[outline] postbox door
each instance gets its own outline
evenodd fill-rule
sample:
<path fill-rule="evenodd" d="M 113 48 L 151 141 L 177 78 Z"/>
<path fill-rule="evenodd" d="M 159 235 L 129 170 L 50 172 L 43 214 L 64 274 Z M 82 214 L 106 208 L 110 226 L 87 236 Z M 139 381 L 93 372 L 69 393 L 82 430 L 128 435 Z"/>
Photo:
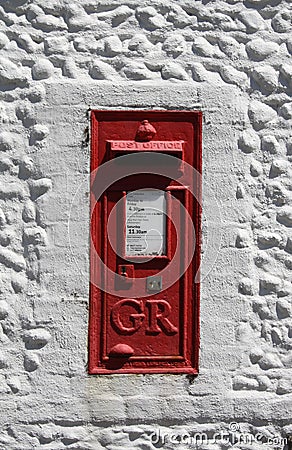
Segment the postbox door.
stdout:
<path fill-rule="evenodd" d="M 198 354 L 198 314 L 199 286 L 193 282 L 198 269 L 199 251 L 200 204 L 190 192 L 189 184 L 195 181 L 181 171 L 181 178 L 178 183 L 165 175 L 159 176 L 156 169 L 154 176 L 149 169 L 145 175 L 130 175 L 115 182 L 94 202 L 92 228 L 94 251 L 97 251 L 106 269 L 101 268 L 103 289 L 91 283 L 90 342 L 90 373 L 151 372 L 177 372 L 196 373 Z M 165 116 L 161 113 L 148 112 L 147 116 L 156 128 L 171 117 L 171 127 L 163 127 L 170 130 L 167 141 L 163 132 L 165 146 L 171 148 L 171 143 L 179 142 L 192 165 L 200 169 L 200 114 L 174 112 Z M 112 134 L 99 127 L 99 149 L 108 147 L 107 159 L 114 159 L 114 168 L 118 170 L 125 152 L 117 155 L 110 151 L 114 146 L 114 138 L 127 138 L 130 145 L 129 135 Z M 184 157 L 178 152 L 173 156 L 174 166 L 169 169 L 180 172 L 180 163 L 175 160 Z M 99 270 L 95 257 L 91 260 L 92 272 Z M 184 127 L 182 119 L 186 120 L 184 133 L 180 132 Z M 174 122 L 174 118 L 180 118 L 177 126 Z M 157 145 L 160 140 L 152 142 L 155 149 Z M 139 119 L 133 127 L 133 132 L 139 123 Z M 116 118 L 121 119 L 119 111 Z M 122 129 L 125 134 L 125 125 Z"/>

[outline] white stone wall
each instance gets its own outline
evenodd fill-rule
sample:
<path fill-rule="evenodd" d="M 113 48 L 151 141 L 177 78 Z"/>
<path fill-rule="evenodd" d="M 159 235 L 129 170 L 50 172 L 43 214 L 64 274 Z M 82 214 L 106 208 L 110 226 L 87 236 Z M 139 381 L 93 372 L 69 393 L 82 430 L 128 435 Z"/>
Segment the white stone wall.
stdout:
<path fill-rule="evenodd" d="M 205 450 L 289 448 L 282 439 L 292 434 L 290 409 L 292 397 L 291 306 L 292 228 L 291 183 L 292 68 L 291 5 L 288 0 L 218 0 L 154 0 L 141 3 L 136 0 L 2 0 L 0 7 L 0 178 L 0 334 L 1 450 L 61 449 L 100 450 L 136 449 L 143 450 L 197 448 L 189 440 L 197 432 L 209 438 L 197 447 Z M 145 375 L 87 376 L 89 186 L 88 110 L 95 107 L 101 109 L 196 109 L 199 104 L 204 113 L 203 146 L 204 180 L 204 255 L 214 233 L 221 245 L 212 269 L 202 282 L 200 375 L 194 379 L 184 375 Z M 216 197 L 220 212 L 215 218 L 212 196 Z M 214 435 L 219 432 L 225 432 L 225 442 Z"/>

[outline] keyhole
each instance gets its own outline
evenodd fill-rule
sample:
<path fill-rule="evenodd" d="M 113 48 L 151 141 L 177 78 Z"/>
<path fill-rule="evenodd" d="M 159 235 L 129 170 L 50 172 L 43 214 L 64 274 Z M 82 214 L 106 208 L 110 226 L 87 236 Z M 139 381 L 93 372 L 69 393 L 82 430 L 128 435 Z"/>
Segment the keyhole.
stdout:
<path fill-rule="evenodd" d="M 122 266 L 122 271 L 121 275 L 124 276 L 128 275 L 126 273 L 126 267 Z"/>

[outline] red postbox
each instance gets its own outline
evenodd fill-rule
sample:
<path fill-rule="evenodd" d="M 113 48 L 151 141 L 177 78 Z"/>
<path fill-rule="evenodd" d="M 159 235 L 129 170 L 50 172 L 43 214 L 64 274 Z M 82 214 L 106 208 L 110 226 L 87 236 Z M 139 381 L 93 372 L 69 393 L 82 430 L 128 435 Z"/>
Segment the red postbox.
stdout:
<path fill-rule="evenodd" d="M 200 111 L 100 111 L 92 110 L 91 115 L 91 261 L 89 344 L 89 374 L 134 373 L 198 373 L 199 328 L 199 282 L 201 203 L 201 131 L 202 115 Z"/>

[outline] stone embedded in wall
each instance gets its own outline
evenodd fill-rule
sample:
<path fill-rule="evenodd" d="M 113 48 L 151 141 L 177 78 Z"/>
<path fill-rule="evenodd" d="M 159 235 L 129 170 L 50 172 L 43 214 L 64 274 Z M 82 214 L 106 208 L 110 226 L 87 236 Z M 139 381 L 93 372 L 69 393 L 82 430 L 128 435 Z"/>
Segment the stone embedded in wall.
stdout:
<path fill-rule="evenodd" d="M 164 64 L 164 62 L 155 60 L 150 58 L 148 58 L 146 62 L 145 60 L 145 66 L 150 70 L 153 72 L 161 72 L 162 68 Z"/>
<path fill-rule="evenodd" d="M 254 330 L 248 321 L 246 322 L 241 322 L 236 331 L 236 339 L 241 343 L 248 343 L 252 341 L 255 337 L 255 332 Z"/>
<path fill-rule="evenodd" d="M 251 244 L 251 240 L 250 233 L 246 230 L 240 230 L 236 238 L 235 246 L 238 248 L 245 248 L 250 246 Z"/>
<path fill-rule="evenodd" d="M 250 104 L 248 112 L 249 117 L 251 122 L 255 129 L 255 130 L 259 130 L 265 127 L 267 123 L 273 120 L 277 117 L 277 113 L 270 107 L 257 100 L 253 100 Z"/>
<path fill-rule="evenodd" d="M 288 394 L 292 392 L 292 383 L 291 378 L 287 378 L 289 379 L 282 379 L 278 381 L 277 391 L 277 394 L 282 395 Z"/>
<path fill-rule="evenodd" d="M 0 32 L 0 49 L 1 49 L 7 46 L 9 43 L 10 42 L 8 38 L 5 33 Z"/>
<path fill-rule="evenodd" d="M 166 54 L 171 56 L 175 58 L 186 51 L 186 43 L 184 38 L 180 34 L 176 35 L 174 34 L 167 37 L 162 46 L 162 51 L 163 49 L 166 53 Z"/>
<path fill-rule="evenodd" d="M 284 104 L 281 108 L 280 107 L 279 113 L 281 116 L 288 120 L 292 118 L 292 102 Z"/>
<path fill-rule="evenodd" d="M 8 183 L 6 184 L 0 185 L 0 199 L 5 200 L 14 199 L 12 198 L 19 199 L 24 199 L 27 195 L 27 186 L 23 185 L 17 181 L 15 182 Z"/>
<path fill-rule="evenodd" d="M 270 170 L 270 178 L 274 178 L 283 175 L 281 174 L 286 174 L 288 171 L 290 166 L 289 162 L 283 159 L 281 160 L 273 160 Z"/>
<path fill-rule="evenodd" d="M 292 207 L 290 206 L 284 206 L 281 210 L 277 212 L 277 221 L 286 226 L 287 227 L 292 227 Z"/>
<path fill-rule="evenodd" d="M 183 9 L 182 7 L 176 4 L 172 4 L 171 9 L 168 13 L 167 17 L 167 21 L 173 23 L 174 26 L 179 29 L 182 29 L 188 26 L 193 26 L 193 27 L 197 25 L 197 17 L 188 15 Z"/>
<path fill-rule="evenodd" d="M 69 57 L 65 59 L 65 60 L 62 67 L 62 75 L 69 78 L 77 78 L 78 76 L 78 70 L 75 63 L 73 58 Z"/>
<path fill-rule="evenodd" d="M 14 149 L 15 143 L 14 138 L 12 133 L 5 131 L 4 131 L 0 133 L 0 151 L 4 151 L 4 152 L 8 151 L 12 151 Z"/>
<path fill-rule="evenodd" d="M 5 172 L 7 171 L 13 174 L 15 170 L 18 171 L 15 168 L 15 166 L 10 158 L 6 156 L 0 156 L 0 172 Z"/>
<path fill-rule="evenodd" d="M 235 376 L 233 380 L 233 389 L 236 390 L 255 390 L 259 388 L 259 384 L 257 380 L 257 379 L 245 377 L 246 376 L 237 375 L 239 376 Z"/>
<path fill-rule="evenodd" d="M 259 281 L 260 286 L 260 290 L 262 294 L 266 294 L 274 293 L 278 291 L 282 284 L 282 280 L 281 279 L 277 277 L 272 275 L 267 274 L 262 276 L 261 277 Z"/>
<path fill-rule="evenodd" d="M 130 7 L 126 5 L 122 5 L 114 8 L 110 10 L 106 10 L 98 14 L 98 19 L 101 21 L 109 22 L 114 27 L 116 27 L 127 20 L 128 19 L 133 15 L 133 9 L 129 8 Z"/>
<path fill-rule="evenodd" d="M 8 123 L 12 120 L 8 118 L 7 111 L 3 104 L 0 104 L 0 123 Z"/>
<path fill-rule="evenodd" d="M 7 383 L 13 393 L 18 393 L 21 389 L 21 382 L 19 378 L 20 377 L 14 376 L 7 378 Z"/>
<path fill-rule="evenodd" d="M 6 12 L 2 6 L 0 6 L 0 17 L 4 24 L 7 24 L 5 25 L 10 26 L 14 24 L 15 22 L 15 18 L 14 14 L 6 13 Z"/>
<path fill-rule="evenodd" d="M 267 304 L 267 301 L 264 300 L 262 301 L 263 305 L 266 304 L 266 306 L 263 306 L 258 312 L 260 320 L 261 318 L 262 324 L 260 332 L 260 337 L 266 341 L 266 342 L 271 343 L 272 339 L 271 340 L 272 322 L 275 318 L 275 316 L 270 309 Z"/>
<path fill-rule="evenodd" d="M 24 205 L 22 213 L 22 217 L 25 223 L 31 222 L 36 220 L 36 208 L 35 203 L 30 200 L 27 200 Z"/>
<path fill-rule="evenodd" d="M 23 339 L 25 343 L 27 349 L 38 349 L 43 347 L 48 344 L 51 338 L 51 334 L 45 329 L 41 328 L 34 328 L 36 329 L 27 330 L 23 335 Z"/>
<path fill-rule="evenodd" d="M 281 235 L 276 233 L 268 232 L 261 231 L 257 236 L 257 240 L 259 248 L 264 249 L 271 248 L 277 246 L 281 243 L 282 239 Z"/>
<path fill-rule="evenodd" d="M 34 227 L 24 229 L 23 235 L 24 243 L 27 245 L 31 244 L 44 246 L 47 245 L 47 240 L 46 233 L 44 229 L 38 226 Z"/>
<path fill-rule="evenodd" d="M 41 178 L 39 179 L 30 181 L 29 184 L 31 199 L 34 200 L 48 192 L 52 187 L 52 182 L 50 179 L 46 178 Z"/>
<path fill-rule="evenodd" d="M 284 297 L 290 296 L 292 293 L 292 287 L 290 282 L 288 281 L 284 281 L 282 287 L 278 290 L 277 295 L 279 298 Z"/>
<path fill-rule="evenodd" d="M 175 63 L 167 63 L 162 67 L 161 72 L 162 78 L 167 80 L 172 78 L 180 80 L 186 80 L 189 78 L 187 74 L 181 67 L 181 66 Z"/>
<path fill-rule="evenodd" d="M 292 254 L 292 237 L 288 237 L 285 249 L 286 251 Z"/>
<path fill-rule="evenodd" d="M 288 36 L 287 40 L 286 41 L 287 50 L 292 54 L 292 40 L 291 36 Z"/>
<path fill-rule="evenodd" d="M 21 123 L 25 126 L 24 127 L 28 128 L 32 126 L 36 123 L 36 120 L 33 108 L 31 104 L 27 102 L 23 102 L 18 104 L 15 110 L 17 118 L 23 122 Z"/>
<path fill-rule="evenodd" d="M 260 139 L 257 133 L 250 129 L 251 130 L 246 130 L 242 132 L 240 136 L 238 141 L 238 145 L 241 150 L 246 153 L 250 153 L 258 150 L 260 146 Z"/>
<path fill-rule="evenodd" d="M 254 33 L 260 30 L 265 28 L 266 26 L 265 22 L 259 13 L 256 11 L 246 9 L 239 13 L 238 16 L 239 20 L 243 22 L 243 23 L 246 27 L 247 33 Z"/>
<path fill-rule="evenodd" d="M 74 38 L 73 42 L 73 46 L 74 48 L 77 52 L 88 53 L 94 53 L 96 50 L 97 46 L 97 42 L 91 38 L 90 37 L 82 36 L 78 36 L 78 35 Z"/>
<path fill-rule="evenodd" d="M 27 78 L 24 74 L 24 72 L 21 67 L 19 67 L 15 64 L 6 58 L 1 56 L 0 59 L 0 81 L 4 86 L 7 85 L 22 85 L 20 86 L 27 84 L 28 79 Z"/>
<path fill-rule="evenodd" d="M 266 391 L 264 390 L 271 391 L 273 390 L 273 386 L 271 381 L 269 377 L 264 375 L 260 375 L 256 377 L 258 378 L 257 379 L 259 384 L 259 388 L 257 388 L 261 391 Z"/>
<path fill-rule="evenodd" d="M 242 185 L 238 185 L 236 191 L 236 198 L 238 199 L 242 199 L 244 198 L 246 193 L 244 187 Z"/>
<path fill-rule="evenodd" d="M 44 59 L 39 59 L 32 67 L 32 78 L 35 80 L 42 80 L 50 78 L 53 75 L 54 71 L 54 67 L 52 63 L 47 59 L 42 58 Z"/>
<path fill-rule="evenodd" d="M 276 90 L 276 89 L 278 85 L 278 74 L 275 69 L 274 69 L 270 66 L 269 66 L 263 65 L 265 66 L 260 66 L 255 68 L 252 72 L 251 75 L 253 80 L 255 80 L 259 87 L 263 92 L 271 93 Z"/>
<path fill-rule="evenodd" d="M 66 19 L 66 24 L 70 33 L 75 33 L 84 30 L 89 30 L 93 27 L 94 23 L 92 18 L 87 14 L 82 6 L 72 2 L 68 8 L 67 10 Z"/>
<path fill-rule="evenodd" d="M 40 365 L 40 363 L 38 355 L 34 353 L 30 352 L 24 355 L 24 367 L 27 372 L 32 372 L 36 370 L 37 370 Z"/>
<path fill-rule="evenodd" d="M 281 358 L 282 362 L 284 366 L 285 367 L 291 369 L 292 367 L 292 360 L 291 353 L 289 352 L 287 352 L 285 356 L 284 354 Z M 290 340 L 291 338 L 291 326 L 289 330 L 289 334 L 288 336 Z"/>
<path fill-rule="evenodd" d="M 7 247 L 11 242 L 12 239 L 15 238 L 15 234 L 11 232 L 7 231 L 2 231 L 0 235 L 0 243 L 3 247 Z"/>
<path fill-rule="evenodd" d="M 125 66 L 122 70 L 122 72 L 128 79 L 133 80 L 143 80 L 152 79 L 155 75 L 149 71 L 146 66 L 143 62 L 133 62 L 126 65 Z"/>
<path fill-rule="evenodd" d="M 248 54 L 249 57 L 253 60 L 257 61 L 261 61 L 265 59 L 273 54 L 279 50 L 279 46 L 277 43 L 266 41 L 261 38 L 257 38 L 250 41 L 246 44 L 246 50 Z"/>
<path fill-rule="evenodd" d="M 0 300 L 0 320 L 1 320 L 5 319 L 8 315 L 10 311 L 10 308 L 8 304 L 5 300 Z"/>
<path fill-rule="evenodd" d="M 1 351 L 0 356 L 0 369 L 4 369 L 8 367 L 9 364 L 7 359 L 7 355 L 3 352 L 3 354 Z"/>
<path fill-rule="evenodd" d="M 272 26 L 275 31 L 279 33 L 283 33 L 291 31 L 291 11 L 287 10 L 284 9 L 277 13 L 273 18 L 271 22 Z"/>
<path fill-rule="evenodd" d="M 49 134 L 49 130 L 47 126 L 39 124 L 35 124 L 31 129 L 30 138 L 30 145 L 34 145 L 36 142 L 44 140 Z"/>
<path fill-rule="evenodd" d="M 200 56 L 209 57 L 213 57 L 216 52 L 215 47 L 211 44 L 203 37 L 200 37 L 196 38 L 192 46 L 192 49 L 195 54 Z"/>
<path fill-rule="evenodd" d="M 261 175 L 263 172 L 263 170 L 262 166 L 260 162 L 256 160 L 253 160 L 250 165 L 250 173 L 253 177 L 257 177 Z"/>
<path fill-rule="evenodd" d="M 37 84 L 38 85 L 31 86 L 27 94 L 27 99 L 33 103 L 37 103 L 42 101 L 45 99 L 45 95 L 46 93 L 45 88 L 43 85 Z"/>
<path fill-rule="evenodd" d="M 257 313 L 259 316 L 261 320 L 272 319 L 274 318 L 274 314 L 269 307 L 266 300 L 263 298 L 256 298 L 253 303 L 253 311 Z M 263 293 L 263 289 L 260 283 L 260 293 Z M 264 292 L 268 292 L 267 290 Z"/>
<path fill-rule="evenodd" d="M 261 357 L 258 363 L 260 367 L 264 370 L 274 369 L 275 368 L 279 368 L 283 367 L 283 365 L 278 356 L 276 353 L 265 353 L 262 358 Z"/>
<path fill-rule="evenodd" d="M 0 207 L 0 227 L 1 229 L 5 226 L 6 222 L 6 218 L 4 213 L 2 209 Z"/>
<path fill-rule="evenodd" d="M 18 272 L 25 270 L 26 266 L 25 260 L 22 255 L 19 254 L 14 252 L 13 251 L 6 248 L 0 248 L 0 262 L 6 266 Z"/>
<path fill-rule="evenodd" d="M 190 69 L 192 74 L 192 78 L 196 81 L 200 82 L 207 81 L 209 77 L 208 71 L 204 68 L 203 64 L 199 63 L 193 63 L 192 65 L 191 63 Z"/>
<path fill-rule="evenodd" d="M 116 79 L 117 75 L 117 73 L 113 67 L 106 63 L 101 61 L 97 61 L 92 62 L 89 69 L 89 74 L 93 79 L 100 80 L 112 80 Z"/>
<path fill-rule="evenodd" d="M 88 432 L 85 427 L 79 426 L 67 427 L 59 426 L 53 423 L 49 423 L 37 428 L 33 431 L 33 435 L 38 436 L 39 442 L 45 442 L 50 445 L 50 443 L 55 441 L 55 437 L 58 436 L 58 442 L 63 446 L 74 446 L 79 445 L 78 442 L 83 441 L 86 446 L 85 442 L 88 442 Z M 102 449 L 104 447 L 100 447 L 98 443 L 98 449 Z M 91 444 L 89 444 L 91 449 Z"/>
<path fill-rule="evenodd" d="M 225 66 L 220 69 L 220 74 L 222 78 L 226 83 L 235 84 L 241 87 L 244 87 L 247 82 L 248 78 L 248 77 L 244 72 L 236 70 L 234 67 L 230 66 Z"/>
<path fill-rule="evenodd" d="M 248 295 L 250 296 L 254 295 L 254 286 L 253 281 L 249 278 L 245 277 L 240 280 L 238 288 L 240 293 L 244 295 Z"/>
<path fill-rule="evenodd" d="M 24 292 L 24 291 L 27 286 L 27 279 L 25 275 L 19 274 L 13 274 L 11 277 L 11 285 L 15 293 L 19 293 Z"/>
<path fill-rule="evenodd" d="M 271 339 L 274 345 L 277 346 L 281 345 L 283 340 L 283 337 L 280 329 L 275 327 L 271 329 Z"/>
<path fill-rule="evenodd" d="M 266 151 L 272 154 L 277 154 L 278 152 L 279 154 L 280 148 L 279 144 L 275 136 L 267 134 L 267 135 L 262 136 L 261 141 L 261 149 L 264 151 Z"/>
<path fill-rule="evenodd" d="M 279 320 L 287 318 L 291 316 L 291 306 L 290 302 L 284 299 L 281 299 L 277 301 L 276 308 L 277 313 Z"/>
<path fill-rule="evenodd" d="M 284 263 L 288 270 L 292 270 L 292 258 L 286 258 L 284 262 Z"/>
<path fill-rule="evenodd" d="M 44 14 L 39 14 L 30 20 L 31 24 L 37 29 L 47 32 L 55 31 L 60 30 L 66 30 L 67 26 L 62 17 L 57 17 L 52 15 Z"/>
<path fill-rule="evenodd" d="M 19 159 L 19 178 L 22 179 L 27 179 L 31 177 L 31 176 L 35 174 L 35 170 L 34 165 L 32 160 L 29 156 L 25 155 Z"/>
<path fill-rule="evenodd" d="M 285 81 L 288 85 L 292 86 L 292 65 L 290 64 L 284 64 L 280 66 L 280 72 L 282 76 L 283 76 Z"/>
<path fill-rule="evenodd" d="M 218 45 L 221 51 L 227 55 L 230 58 L 235 60 L 240 58 L 246 56 L 244 50 L 244 46 L 238 43 L 237 40 L 227 35 L 221 35 L 218 41 Z"/>
<path fill-rule="evenodd" d="M 44 40 L 44 51 L 46 55 L 59 54 L 64 54 L 68 52 L 69 48 L 69 43 L 66 37 L 65 36 L 62 36 L 58 37 L 49 37 Z"/>
<path fill-rule="evenodd" d="M 128 50 L 135 52 L 140 55 L 143 56 L 147 53 L 152 51 L 155 47 L 147 38 L 144 34 L 136 34 L 129 40 L 128 45 Z"/>
<path fill-rule="evenodd" d="M 15 39 L 19 47 L 24 49 L 27 53 L 33 53 L 37 51 L 38 47 L 37 43 L 33 41 L 33 40 L 29 34 L 27 33 L 21 33 L 21 34 L 16 36 Z"/>
<path fill-rule="evenodd" d="M 154 7 L 150 6 L 145 6 L 147 7 L 140 7 L 136 9 L 136 16 L 140 23 L 141 27 L 145 28 L 150 31 L 153 31 L 157 29 L 162 28 L 166 26 L 166 21 L 164 17 L 160 14 L 158 13 Z"/>
<path fill-rule="evenodd" d="M 40 252 L 37 246 L 36 246 L 32 244 L 29 244 L 24 246 L 24 251 L 26 263 L 26 274 L 29 280 L 36 280 L 38 283 L 40 280 Z"/>
<path fill-rule="evenodd" d="M 289 193 L 285 188 L 281 182 L 277 181 L 272 181 L 267 184 L 266 189 L 266 196 L 271 199 L 273 203 L 277 206 L 282 206 L 288 202 L 289 198 Z"/>
<path fill-rule="evenodd" d="M 122 43 L 118 36 L 114 35 L 113 36 L 109 36 L 105 38 L 98 41 L 97 44 L 96 50 L 97 54 L 100 54 L 104 56 L 111 57 L 117 56 L 123 52 L 123 48 Z"/>

